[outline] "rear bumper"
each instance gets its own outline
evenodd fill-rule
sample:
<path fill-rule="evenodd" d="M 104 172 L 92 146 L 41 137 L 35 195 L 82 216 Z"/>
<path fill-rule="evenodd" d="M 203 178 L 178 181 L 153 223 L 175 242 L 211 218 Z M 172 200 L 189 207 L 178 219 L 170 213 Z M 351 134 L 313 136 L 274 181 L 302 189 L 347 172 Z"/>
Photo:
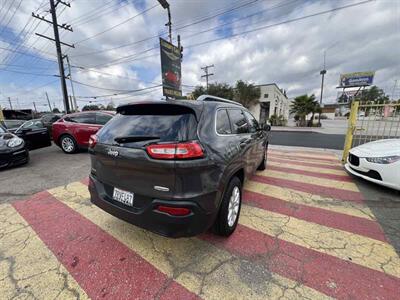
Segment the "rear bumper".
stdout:
<path fill-rule="evenodd" d="M 104 189 L 104 185 L 91 175 L 89 178 L 89 190 L 91 197 L 91 202 L 100 208 L 114 216 L 127 222 L 140 227 L 164 236 L 176 238 L 179 237 L 188 237 L 197 235 L 204 232 L 210 228 L 216 218 L 217 210 L 212 212 L 207 212 L 200 207 L 199 203 L 215 198 L 217 193 L 211 196 L 208 194 L 194 198 L 182 200 L 183 199 L 175 200 L 153 199 L 146 206 L 139 209 L 132 209 L 123 205 L 115 201 L 108 196 Z M 159 205 L 163 205 L 190 208 L 191 214 L 184 216 L 172 216 L 166 213 L 159 212 L 154 209 Z"/>

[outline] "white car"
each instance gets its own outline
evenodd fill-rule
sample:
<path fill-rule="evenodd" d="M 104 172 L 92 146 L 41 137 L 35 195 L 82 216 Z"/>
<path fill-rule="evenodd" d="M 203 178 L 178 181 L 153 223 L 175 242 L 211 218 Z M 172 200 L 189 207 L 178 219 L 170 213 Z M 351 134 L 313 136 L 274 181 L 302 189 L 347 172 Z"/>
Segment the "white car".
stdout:
<path fill-rule="evenodd" d="M 345 167 L 347 171 L 354 175 L 364 179 L 393 189 L 400 190 L 400 139 L 384 139 L 367 143 L 351 149 Z"/>

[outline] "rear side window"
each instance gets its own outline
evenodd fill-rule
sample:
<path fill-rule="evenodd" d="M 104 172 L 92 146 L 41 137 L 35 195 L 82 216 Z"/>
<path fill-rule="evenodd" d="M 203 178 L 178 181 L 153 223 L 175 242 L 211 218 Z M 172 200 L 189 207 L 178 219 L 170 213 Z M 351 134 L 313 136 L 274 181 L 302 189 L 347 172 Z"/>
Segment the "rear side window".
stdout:
<path fill-rule="evenodd" d="M 128 137 L 138 137 L 138 142 L 128 142 L 124 144 L 126 147 L 146 144 L 153 141 L 160 142 L 183 141 L 193 140 L 197 138 L 197 122 L 194 114 L 187 111 L 177 111 L 164 106 L 164 110 L 152 109 L 134 110 L 128 113 L 116 115 L 99 133 L 99 143 L 110 144 L 115 143 L 115 138 Z M 154 139 L 148 139 L 141 142 L 140 137 L 154 137 Z"/>
<path fill-rule="evenodd" d="M 96 124 L 103 125 L 105 125 L 110 119 L 111 121 L 112 115 L 107 114 L 103 113 L 96 113 Z"/>
<path fill-rule="evenodd" d="M 231 134 L 232 132 L 228 115 L 226 109 L 221 109 L 217 111 L 216 129 L 218 134 Z"/>
<path fill-rule="evenodd" d="M 95 124 L 95 113 L 84 113 L 79 115 L 69 116 L 65 117 L 65 120 L 69 122 L 79 123 L 90 124 Z"/>
<path fill-rule="evenodd" d="M 242 110 L 238 109 L 229 109 L 228 111 L 229 117 L 231 124 L 233 134 L 249 133 L 249 126 L 247 122 L 246 118 Z"/>

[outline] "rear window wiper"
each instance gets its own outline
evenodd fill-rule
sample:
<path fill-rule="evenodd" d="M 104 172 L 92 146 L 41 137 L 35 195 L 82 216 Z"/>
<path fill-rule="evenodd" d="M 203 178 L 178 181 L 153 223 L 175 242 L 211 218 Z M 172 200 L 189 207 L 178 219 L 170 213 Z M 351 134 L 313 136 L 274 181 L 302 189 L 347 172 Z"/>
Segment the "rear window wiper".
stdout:
<path fill-rule="evenodd" d="M 118 143 L 124 143 L 135 142 L 151 140 L 157 140 L 161 138 L 157 136 L 120 136 L 122 137 L 118 137 L 114 138 L 114 142 L 115 141 Z"/>

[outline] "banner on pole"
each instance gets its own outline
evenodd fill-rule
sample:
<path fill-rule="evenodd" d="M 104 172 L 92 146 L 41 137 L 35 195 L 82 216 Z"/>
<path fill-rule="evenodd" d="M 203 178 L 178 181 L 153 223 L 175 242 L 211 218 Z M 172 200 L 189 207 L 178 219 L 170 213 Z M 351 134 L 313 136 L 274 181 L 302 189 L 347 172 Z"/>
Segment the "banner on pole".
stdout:
<path fill-rule="evenodd" d="M 163 95 L 167 97 L 182 97 L 181 80 L 181 56 L 180 49 L 167 41 L 161 38 L 160 39 L 160 45 L 161 67 L 162 77 L 163 91 Z"/>

